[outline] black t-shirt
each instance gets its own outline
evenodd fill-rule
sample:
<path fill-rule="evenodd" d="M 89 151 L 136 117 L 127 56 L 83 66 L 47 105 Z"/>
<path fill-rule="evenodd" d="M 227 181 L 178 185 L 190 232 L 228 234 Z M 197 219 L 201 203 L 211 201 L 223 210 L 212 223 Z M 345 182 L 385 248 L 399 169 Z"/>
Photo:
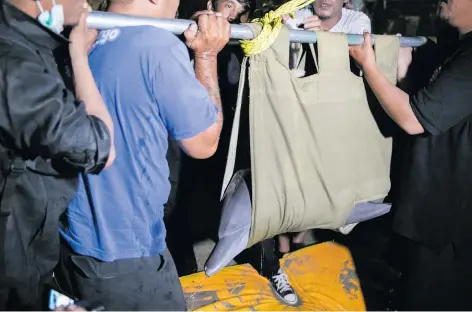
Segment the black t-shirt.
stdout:
<path fill-rule="evenodd" d="M 397 193 L 394 200 L 395 210 L 394 230 L 400 234 L 439 251 L 446 243 L 467 244 L 472 243 L 472 48 L 472 33 L 467 33 L 460 42 L 458 50 L 440 67 L 436 70 L 428 86 L 421 90 L 411 97 L 411 106 L 417 118 L 425 130 L 424 134 L 406 137 L 402 158 L 403 163 Z"/>

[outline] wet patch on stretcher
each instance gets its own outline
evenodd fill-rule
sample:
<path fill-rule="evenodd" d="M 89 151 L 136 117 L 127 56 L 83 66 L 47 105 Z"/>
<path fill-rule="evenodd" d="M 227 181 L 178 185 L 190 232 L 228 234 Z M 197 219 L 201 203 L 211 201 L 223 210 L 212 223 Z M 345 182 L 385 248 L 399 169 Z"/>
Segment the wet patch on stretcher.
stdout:
<path fill-rule="evenodd" d="M 234 311 L 238 310 L 253 311 L 299 311 L 332 310 L 365 311 L 365 304 L 361 289 L 352 258 L 347 248 L 335 243 L 328 242 L 309 247 L 287 255 L 281 260 L 281 264 L 295 290 L 300 298 L 300 304 L 296 306 L 285 305 L 274 296 L 267 279 L 258 274 L 250 265 L 239 265 L 225 268 L 211 277 L 206 277 L 204 272 L 182 277 L 181 281 L 187 304 L 188 309 L 194 311 Z"/>

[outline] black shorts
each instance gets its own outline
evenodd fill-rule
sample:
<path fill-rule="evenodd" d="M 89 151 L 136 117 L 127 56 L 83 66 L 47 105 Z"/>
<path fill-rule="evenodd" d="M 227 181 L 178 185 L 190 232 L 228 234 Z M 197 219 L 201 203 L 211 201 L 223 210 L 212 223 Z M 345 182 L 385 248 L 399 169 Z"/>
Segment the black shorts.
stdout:
<path fill-rule="evenodd" d="M 182 289 L 173 260 L 167 249 L 161 256 L 118 260 L 111 262 L 103 262 L 94 258 L 76 254 L 64 242 L 61 246 L 61 257 L 56 273 L 56 278 L 61 290 L 72 295 L 81 300 L 85 300 L 91 303 L 103 305 L 106 310 L 147 311 L 151 310 L 158 311 L 181 311 L 186 310 L 185 300 Z"/>

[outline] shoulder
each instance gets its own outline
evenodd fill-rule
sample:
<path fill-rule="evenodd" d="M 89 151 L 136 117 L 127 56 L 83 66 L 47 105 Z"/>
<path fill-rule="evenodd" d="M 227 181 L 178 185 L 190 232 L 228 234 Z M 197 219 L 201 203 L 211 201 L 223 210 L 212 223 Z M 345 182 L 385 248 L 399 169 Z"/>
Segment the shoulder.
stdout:
<path fill-rule="evenodd" d="M 370 21 L 370 18 L 364 13 L 363 12 L 345 8 L 342 8 L 342 16 L 350 19 L 354 21 L 357 20 L 365 20 Z"/>
<path fill-rule="evenodd" d="M 131 27 L 125 27 L 115 28 L 108 31 L 119 32 L 116 34 L 112 34 L 113 37 L 122 36 L 124 40 L 126 40 L 128 44 L 135 44 L 141 46 L 148 46 L 165 48 L 169 48 L 178 45 L 183 45 L 182 41 L 178 37 L 172 33 L 166 30 L 152 26 L 135 26 Z M 104 30 L 101 34 L 105 32 Z"/>
<path fill-rule="evenodd" d="M 457 57 L 452 57 L 451 66 L 452 67 L 457 71 L 461 73 L 460 77 L 462 77 L 459 79 L 466 79 L 470 81 L 472 77 L 472 45 L 467 47 L 466 47 L 461 51 L 458 53 Z"/>
<path fill-rule="evenodd" d="M 30 71 L 37 71 L 37 69 L 44 67 L 42 59 L 32 50 L 27 48 L 23 46 L 18 45 L 11 42 L 0 40 L 0 61 L 2 70 L 10 72 L 14 72 L 18 74 L 26 74 Z"/>
<path fill-rule="evenodd" d="M 23 63 L 36 63 L 41 64 L 42 60 L 30 45 L 19 38 L 17 34 L 13 33 L 7 28 L 0 27 L 0 32 L 2 32 L 2 36 L 0 36 L 0 57 L 3 63 L 8 65 L 8 67 L 13 68 Z"/>
<path fill-rule="evenodd" d="M 0 72 L 5 75 L 3 79 L 7 79 L 10 83 L 2 87 L 16 88 L 22 85 L 37 86 L 46 86 L 46 88 L 40 88 L 37 92 L 48 92 L 53 88 L 63 88 L 64 82 L 62 78 L 58 72 L 54 70 L 50 70 L 48 65 L 41 55 L 37 47 L 32 45 L 24 39 L 13 33 L 3 33 L 0 37 Z"/>
<path fill-rule="evenodd" d="M 307 17 L 312 16 L 314 15 L 313 10 L 311 5 L 309 6 L 308 6 L 296 11 L 295 14 L 295 24 L 298 25 L 303 23 Z"/>
<path fill-rule="evenodd" d="M 371 23 L 370 19 L 366 14 L 362 12 L 344 8 L 342 10 L 342 20 L 343 26 L 346 30 L 347 33 L 362 33 L 365 31 L 371 32 Z"/>
<path fill-rule="evenodd" d="M 463 48 L 462 56 L 466 58 L 470 61 L 472 60 L 472 40 L 472 36 L 471 39 L 468 39 L 471 41 L 468 45 L 467 43 L 464 49 Z"/>
<path fill-rule="evenodd" d="M 174 34 L 166 30 L 152 26 L 133 26 L 131 27 L 120 27 L 107 30 L 101 31 L 95 43 L 94 47 L 105 44 L 112 41 L 117 41 L 120 46 L 128 47 L 141 54 L 148 54 L 150 58 L 159 59 L 169 57 L 172 55 L 176 56 L 187 53 L 188 58 L 188 52 L 184 43 Z"/>

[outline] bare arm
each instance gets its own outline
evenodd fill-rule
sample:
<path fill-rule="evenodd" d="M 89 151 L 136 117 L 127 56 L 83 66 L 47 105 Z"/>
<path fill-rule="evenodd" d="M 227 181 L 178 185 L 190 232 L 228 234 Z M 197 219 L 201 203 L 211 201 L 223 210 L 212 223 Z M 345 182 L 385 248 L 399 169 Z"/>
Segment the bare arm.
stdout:
<path fill-rule="evenodd" d="M 113 124 L 110 116 L 103 100 L 99 92 L 90 69 L 87 58 L 76 58 L 78 57 L 72 59 L 72 64 L 74 75 L 74 81 L 76 94 L 76 98 L 84 103 L 86 110 L 89 115 L 95 116 L 105 123 L 109 130 L 111 138 L 111 142 L 113 142 Z M 110 155 L 105 166 L 107 167 L 111 165 L 116 155 L 113 143 L 110 150 Z"/>
<path fill-rule="evenodd" d="M 374 52 L 371 41 L 370 34 L 366 32 L 364 35 L 364 43 L 359 46 L 351 46 L 349 49 L 351 55 L 362 68 L 366 79 L 371 89 L 386 112 L 403 130 L 412 135 L 423 133 L 424 131 L 423 127 L 417 118 L 411 106 L 409 95 L 391 83 L 380 70 L 376 65 Z"/>
<path fill-rule="evenodd" d="M 110 154 L 105 167 L 109 167 L 114 161 L 116 154 L 113 142 L 113 123 L 103 100 L 99 92 L 90 69 L 87 58 L 72 58 L 72 64 L 74 75 L 74 80 L 76 95 L 77 99 L 84 103 L 88 114 L 95 116 L 103 121 L 109 129 L 112 145 L 110 149 Z"/>
<path fill-rule="evenodd" d="M 88 34 L 86 24 L 87 13 L 85 10 L 82 14 L 79 24 L 75 27 L 70 36 L 71 42 L 70 53 L 74 76 L 75 91 L 77 99 L 84 103 L 88 114 L 96 117 L 103 121 L 107 127 L 108 127 L 111 139 L 111 145 L 109 157 L 106 164 L 106 167 L 110 166 L 113 162 L 116 154 L 113 142 L 113 123 L 108 111 L 96 85 L 88 61 L 88 51 L 90 47 Z"/>
<path fill-rule="evenodd" d="M 387 78 L 382 73 L 375 64 L 364 68 L 364 72 L 366 80 L 382 106 L 389 116 L 406 132 L 413 135 L 423 133 L 424 129 L 416 117 L 411 107 L 409 95 L 389 82 Z"/>
<path fill-rule="evenodd" d="M 202 84 L 208 92 L 210 97 L 213 102 L 217 106 L 219 114 L 217 123 L 221 126 L 223 120 L 221 99 L 218 81 L 217 72 L 217 61 L 216 57 L 208 57 L 195 55 L 195 69 L 196 77 Z"/>
<path fill-rule="evenodd" d="M 196 24 L 191 24 L 185 34 L 187 44 L 195 53 L 195 74 L 197 78 L 207 91 L 210 98 L 216 106 L 218 110 L 217 122 L 203 132 L 191 138 L 181 140 L 180 142 L 184 150 L 191 156 L 195 158 L 207 158 L 214 154 L 217 148 L 222 127 L 223 119 L 221 99 L 219 89 L 217 73 L 217 55 L 229 40 L 230 30 L 230 26 L 227 20 L 218 13 L 204 11 L 197 14 L 198 20 L 198 28 Z"/>
<path fill-rule="evenodd" d="M 195 55 L 195 71 L 196 77 L 206 89 L 211 100 L 216 106 L 218 110 L 218 117 L 216 123 L 205 131 L 200 134 L 199 135 L 189 139 L 184 139 L 181 143 L 187 151 L 192 151 L 201 149 L 202 146 L 204 150 L 209 150 L 212 155 L 217 149 L 220 134 L 222 129 L 223 121 L 222 106 L 218 82 L 217 71 L 217 63 L 216 56 L 209 56 Z M 193 157 L 200 158 L 204 158 L 204 155 L 200 156 L 199 153 L 194 153 Z"/>

